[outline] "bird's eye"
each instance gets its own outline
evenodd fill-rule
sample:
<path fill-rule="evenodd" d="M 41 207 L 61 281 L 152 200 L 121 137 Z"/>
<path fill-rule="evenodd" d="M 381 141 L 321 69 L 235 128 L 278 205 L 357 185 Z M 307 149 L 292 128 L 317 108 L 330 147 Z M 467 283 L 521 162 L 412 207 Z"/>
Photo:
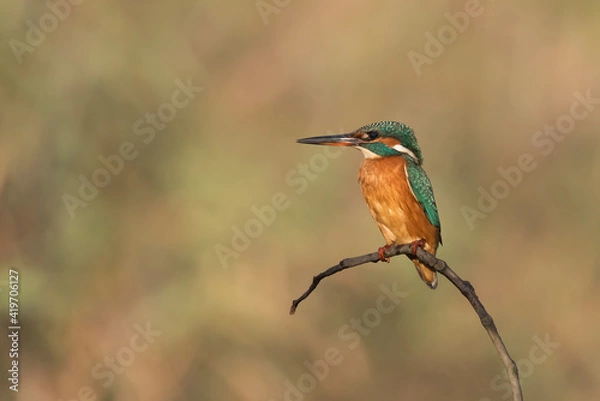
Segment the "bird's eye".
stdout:
<path fill-rule="evenodd" d="M 371 141 L 376 139 L 379 137 L 379 133 L 376 131 L 368 131 L 363 135 L 363 139 L 367 140 L 371 140 Z"/>

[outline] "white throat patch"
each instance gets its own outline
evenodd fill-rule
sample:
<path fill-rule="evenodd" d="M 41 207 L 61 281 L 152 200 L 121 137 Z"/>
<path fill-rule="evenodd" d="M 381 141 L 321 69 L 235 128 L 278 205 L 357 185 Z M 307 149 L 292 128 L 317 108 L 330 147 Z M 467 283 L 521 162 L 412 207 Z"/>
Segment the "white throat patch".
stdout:
<path fill-rule="evenodd" d="M 357 149 L 360 150 L 366 159 L 380 158 L 382 156 L 380 156 L 369 150 L 365 148 L 360 146 L 356 146 Z"/>

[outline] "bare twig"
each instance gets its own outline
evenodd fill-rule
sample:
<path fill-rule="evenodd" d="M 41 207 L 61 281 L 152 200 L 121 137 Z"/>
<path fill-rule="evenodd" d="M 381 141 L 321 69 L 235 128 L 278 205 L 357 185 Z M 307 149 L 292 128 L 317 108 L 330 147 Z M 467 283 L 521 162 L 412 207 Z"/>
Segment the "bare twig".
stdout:
<path fill-rule="evenodd" d="M 416 253 L 417 259 L 431 269 L 438 272 L 447 278 L 467 299 L 479 317 L 481 322 L 502 360 L 508 373 L 513 395 L 513 401 L 523 401 L 517 366 L 509 354 L 505 346 L 493 320 L 477 296 L 473 287 L 469 282 L 463 280 L 448 266 L 446 262 L 436 257 L 419 247 Z M 290 314 L 294 314 L 299 304 L 312 293 L 323 279 L 344 270 L 370 262 L 377 263 L 380 259 L 378 253 L 374 252 L 356 257 L 344 259 L 334 266 L 315 276 L 308 290 L 292 303 Z M 411 244 L 389 246 L 384 253 L 387 258 L 403 254 L 411 254 Z"/>

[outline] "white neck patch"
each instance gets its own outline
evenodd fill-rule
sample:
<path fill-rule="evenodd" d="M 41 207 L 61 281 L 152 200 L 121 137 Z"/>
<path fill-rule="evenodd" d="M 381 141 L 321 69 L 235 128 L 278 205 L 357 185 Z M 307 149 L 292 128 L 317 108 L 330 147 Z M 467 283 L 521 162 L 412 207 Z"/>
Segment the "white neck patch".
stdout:
<path fill-rule="evenodd" d="M 409 155 L 414 161 L 418 163 L 418 160 L 414 153 L 405 147 L 399 144 L 396 145 L 392 147 L 399 152 Z"/>

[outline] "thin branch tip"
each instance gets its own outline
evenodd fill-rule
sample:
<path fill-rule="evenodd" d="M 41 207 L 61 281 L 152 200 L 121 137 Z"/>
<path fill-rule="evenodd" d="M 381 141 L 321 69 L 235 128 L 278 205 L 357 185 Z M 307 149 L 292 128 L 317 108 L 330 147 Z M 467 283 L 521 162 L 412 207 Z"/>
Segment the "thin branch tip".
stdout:
<path fill-rule="evenodd" d="M 448 279 L 461 293 L 467 299 L 478 316 L 482 325 L 486 330 L 504 365 L 509 377 L 514 401 L 522 401 L 523 399 L 518 370 L 517 366 L 508 352 L 497 329 L 493 319 L 489 314 L 479 299 L 471 283 L 462 279 L 459 275 L 454 272 L 444 260 L 439 259 L 422 248 L 418 247 L 414 256 L 422 263 L 432 270 L 436 271 Z M 309 297 L 323 279 L 347 269 L 371 262 L 376 263 L 380 261 L 378 253 L 374 252 L 364 255 L 343 259 L 337 264 L 313 277 L 311 285 L 301 296 L 293 301 L 289 314 L 294 315 L 299 304 L 304 300 Z M 404 254 L 412 255 L 411 244 L 395 244 L 385 250 L 384 255 L 389 258 Z"/>

